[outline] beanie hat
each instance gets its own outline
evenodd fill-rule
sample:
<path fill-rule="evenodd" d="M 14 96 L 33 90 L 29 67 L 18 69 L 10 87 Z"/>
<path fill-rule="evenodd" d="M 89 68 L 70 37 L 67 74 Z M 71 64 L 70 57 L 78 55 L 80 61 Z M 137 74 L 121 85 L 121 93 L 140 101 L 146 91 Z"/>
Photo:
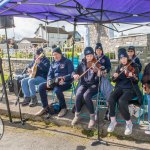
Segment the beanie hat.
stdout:
<path fill-rule="evenodd" d="M 125 48 L 120 48 L 118 51 L 118 58 L 119 60 L 124 57 L 127 57 L 128 59 L 128 55 Z"/>
<path fill-rule="evenodd" d="M 128 50 L 132 50 L 135 51 L 135 47 L 134 46 L 130 46 L 129 45 Z"/>
<path fill-rule="evenodd" d="M 57 47 L 53 49 L 53 54 L 55 52 L 61 54 L 62 54 L 62 52 L 60 48 L 58 47 Z"/>
<path fill-rule="evenodd" d="M 36 55 L 40 55 L 43 51 L 43 50 L 44 49 L 40 48 L 36 50 Z"/>
<path fill-rule="evenodd" d="M 97 43 L 95 49 L 96 50 L 97 49 L 101 49 L 103 52 L 103 48 L 101 43 Z"/>
<path fill-rule="evenodd" d="M 94 51 L 92 47 L 86 47 L 84 50 L 84 55 L 86 55 L 93 54 L 94 56 Z"/>

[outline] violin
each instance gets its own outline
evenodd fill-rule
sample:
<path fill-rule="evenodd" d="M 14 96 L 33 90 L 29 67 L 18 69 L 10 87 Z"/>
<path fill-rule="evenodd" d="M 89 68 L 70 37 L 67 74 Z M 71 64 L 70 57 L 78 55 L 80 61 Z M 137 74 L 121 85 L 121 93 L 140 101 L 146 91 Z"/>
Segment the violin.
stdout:
<path fill-rule="evenodd" d="M 132 73 L 132 75 L 135 75 L 135 68 L 131 66 L 132 65 L 128 63 L 127 65 L 122 68 L 122 71 L 123 69 L 126 76 L 127 77 L 129 77 L 129 73 Z"/>
<path fill-rule="evenodd" d="M 94 72 L 97 72 L 100 68 L 101 70 L 102 65 L 98 63 L 97 59 L 94 57 L 92 61 L 88 62 L 87 63 L 87 68 L 91 68 Z"/>

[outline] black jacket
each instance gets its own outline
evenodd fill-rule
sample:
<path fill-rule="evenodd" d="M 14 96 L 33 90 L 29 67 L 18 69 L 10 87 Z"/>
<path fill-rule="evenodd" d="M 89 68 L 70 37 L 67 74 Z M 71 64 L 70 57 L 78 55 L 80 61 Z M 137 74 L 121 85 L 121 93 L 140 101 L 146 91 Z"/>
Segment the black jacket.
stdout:
<path fill-rule="evenodd" d="M 133 85 L 137 85 L 139 80 L 136 80 L 134 77 L 128 78 L 127 77 L 124 72 L 122 73 L 116 78 L 112 77 L 114 78 L 112 78 L 113 82 L 116 82 L 116 87 L 119 87 L 123 89 L 129 89 L 133 88 Z M 132 63 L 131 66 L 134 67 L 135 71 L 135 74 L 137 78 L 138 79 L 139 71 L 138 66 L 134 63 Z M 121 64 L 120 64 L 117 69 L 116 72 L 117 73 L 119 74 L 122 70 L 123 65 Z"/>
<path fill-rule="evenodd" d="M 91 68 L 86 74 L 81 77 L 80 81 L 80 85 L 82 85 L 89 86 L 94 84 L 98 85 L 99 77 L 97 76 L 97 72 L 96 74 Z M 75 73 L 80 75 L 85 72 L 88 68 L 87 69 L 87 64 L 85 59 L 82 60 L 82 61 L 78 66 L 75 72 Z"/>
<path fill-rule="evenodd" d="M 139 58 L 137 56 L 135 59 L 133 58 L 135 57 L 131 58 L 135 60 L 132 61 L 137 64 L 139 71 L 140 73 L 142 69 L 142 65 Z"/>

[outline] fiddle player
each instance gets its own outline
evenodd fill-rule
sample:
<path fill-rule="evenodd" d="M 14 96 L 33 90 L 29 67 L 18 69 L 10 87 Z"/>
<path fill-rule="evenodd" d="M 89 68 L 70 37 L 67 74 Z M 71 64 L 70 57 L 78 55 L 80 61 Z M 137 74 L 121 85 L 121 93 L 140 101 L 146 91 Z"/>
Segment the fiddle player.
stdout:
<path fill-rule="evenodd" d="M 114 91 L 111 93 L 108 101 L 110 109 L 110 116 L 111 122 L 107 130 L 109 132 L 113 132 L 117 124 L 116 118 L 115 115 L 116 104 L 118 104 L 120 113 L 125 120 L 126 122 L 126 126 L 124 134 L 126 135 L 130 135 L 132 133 L 132 129 L 133 125 L 131 119 L 130 120 L 130 115 L 128 107 L 129 102 L 136 96 L 136 92 L 134 88 L 135 85 L 136 87 L 139 80 L 138 79 L 138 75 L 139 73 L 137 65 L 135 63 L 131 63 L 131 65 L 129 66 L 129 59 L 127 53 L 126 54 L 126 49 L 122 48 L 118 50 L 118 58 L 120 61 L 120 63 L 117 69 L 112 78 L 113 82 L 115 82 L 116 83 Z M 130 71 L 129 68 L 130 67 Z"/>
<path fill-rule="evenodd" d="M 85 56 L 81 63 L 78 65 L 77 69 L 73 75 L 73 78 L 76 80 L 80 79 L 80 82 L 79 86 L 76 93 L 76 98 L 75 111 L 75 115 L 74 119 L 73 119 L 71 124 L 74 125 L 79 121 L 80 117 L 79 115 L 80 115 L 82 104 L 82 99 L 84 99 L 86 106 L 90 114 L 90 120 L 88 126 L 88 128 L 92 128 L 94 126 L 95 122 L 95 115 L 94 108 L 92 100 L 92 98 L 96 93 L 97 95 L 98 89 L 99 78 L 98 75 L 99 71 L 95 70 L 95 68 L 92 68 L 88 70 L 85 74 L 80 78 L 80 76 L 81 75 L 88 69 L 88 64 L 91 63 L 94 58 L 94 51 L 92 47 L 86 47 L 84 51 L 84 54 Z"/>
<path fill-rule="evenodd" d="M 54 60 L 51 64 L 49 70 L 48 76 L 47 77 L 47 81 L 39 85 L 39 92 L 42 105 L 42 109 L 34 115 L 41 116 L 45 114 L 46 114 L 45 117 L 46 119 L 50 118 L 51 114 L 48 104 L 47 94 L 47 90 L 53 91 L 56 95 L 59 101 L 60 109 L 61 109 L 59 113 L 58 112 L 58 117 L 63 117 L 67 112 L 67 108 L 63 91 L 69 90 L 70 89 L 72 85 L 71 84 L 72 80 L 71 76 L 73 71 L 74 71 L 74 67 L 72 61 L 66 58 L 62 55 L 62 52 L 60 48 L 59 47 L 55 47 L 57 48 L 54 48 L 52 54 L 54 58 Z M 50 85 L 51 81 L 55 79 L 58 78 L 61 80 L 57 84 L 52 87 Z"/>
<path fill-rule="evenodd" d="M 150 63 L 148 63 L 145 68 L 144 71 L 142 81 L 143 87 L 146 93 L 148 102 L 148 127 L 146 131 L 145 130 L 145 134 L 150 134 Z"/>
<path fill-rule="evenodd" d="M 24 101 L 23 99 L 22 106 L 30 105 L 28 106 L 33 107 L 37 105 L 38 101 L 36 95 L 36 88 L 35 86 L 40 84 L 41 83 L 46 81 L 47 76 L 50 65 L 50 61 L 49 60 L 45 55 L 41 58 L 38 57 L 40 56 L 42 52 L 43 54 L 43 49 L 41 48 L 39 48 L 36 52 L 34 59 L 30 65 L 29 63 L 28 69 L 28 73 L 31 74 L 33 70 L 32 69 L 32 68 L 36 62 L 37 66 L 37 68 L 36 73 L 34 78 L 32 78 L 28 77 L 21 80 L 21 85 L 24 96 Z"/>
<path fill-rule="evenodd" d="M 138 57 L 137 58 L 135 53 L 135 47 L 134 46 L 129 46 L 128 50 L 127 50 L 127 54 L 128 54 L 129 58 L 132 61 L 138 65 L 138 68 L 139 68 L 139 72 L 141 72 L 142 69 L 142 65 L 139 58 Z M 135 57 L 136 57 L 136 58 Z M 135 59 L 134 58 L 135 58 Z"/>

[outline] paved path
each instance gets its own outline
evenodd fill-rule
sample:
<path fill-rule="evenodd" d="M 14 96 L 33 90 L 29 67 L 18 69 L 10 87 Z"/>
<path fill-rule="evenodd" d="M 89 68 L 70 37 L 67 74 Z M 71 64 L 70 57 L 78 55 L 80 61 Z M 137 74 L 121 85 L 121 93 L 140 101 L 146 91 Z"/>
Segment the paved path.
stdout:
<path fill-rule="evenodd" d="M 85 134 L 84 135 L 82 130 L 77 129 L 68 127 L 62 127 L 56 126 L 52 124 L 46 125 L 45 123 L 41 122 L 32 122 L 28 121 L 25 126 L 17 125 L 13 125 L 8 122 L 7 120 L 8 119 L 3 117 L 5 126 L 5 132 L 3 137 L 0 141 L 0 150 L 86 150 L 99 150 L 97 149 L 106 150 L 131 150 L 129 149 L 136 150 L 146 150 L 150 149 L 150 144 L 145 143 L 141 143 L 134 141 L 127 141 L 124 139 L 117 139 L 114 137 L 108 137 L 103 139 L 107 141 L 109 142 L 109 146 L 100 145 L 95 147 L 91 147 L 91 142 L 97 137 L 88 138 Z"/>

